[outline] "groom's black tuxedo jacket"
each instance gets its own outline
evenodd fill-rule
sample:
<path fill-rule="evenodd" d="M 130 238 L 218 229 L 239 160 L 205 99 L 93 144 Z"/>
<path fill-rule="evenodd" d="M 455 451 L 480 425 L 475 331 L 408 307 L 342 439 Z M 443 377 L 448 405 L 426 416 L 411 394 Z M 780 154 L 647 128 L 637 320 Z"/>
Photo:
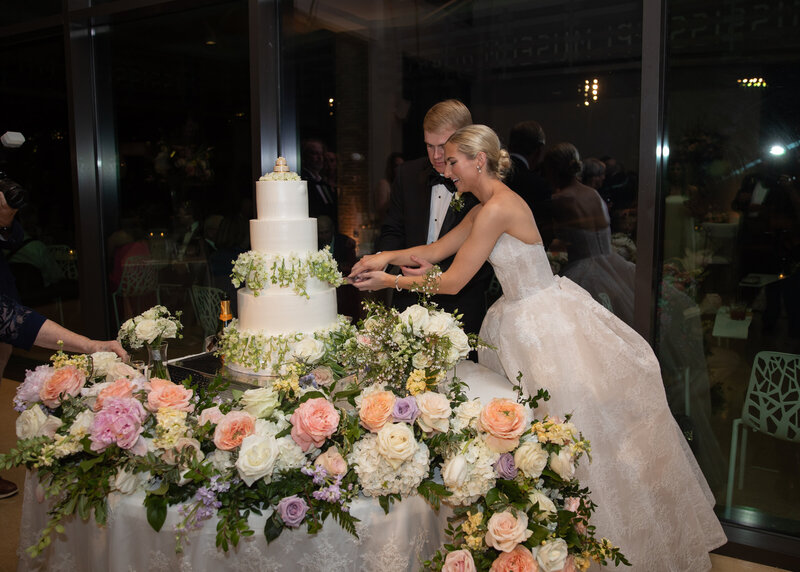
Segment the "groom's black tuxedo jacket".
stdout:
<path fill-rule="evenodd" d="M 389 205 L 377 244 L 378 251 L 403 249 L 424 244 L 427 240 L 431 195 L 429 177 L 435 174 L 427 156 L 400 164 L 393 184 Z M 467 332 L 478 333 L 487 308 L 485 295 L 493 275 L 490 264 L 485 263 L 475 276 L 456 295 L 437 295 L 432 298 L 442 309 L 451 312 L 457 309 L 463 314 L 462 320 Z M 449 207 L 438 236 L 443 236 L 457 225 L 478 202 L 470 192 L 463 195 L 465 205 L 458 213 Z M 393 293 L 393 305 L 401 310 L 419 301 L 416 293 L 405 290 Z M 442 270 L 446 270 L 452 262 L 453 256 L 438 263 Z"/>

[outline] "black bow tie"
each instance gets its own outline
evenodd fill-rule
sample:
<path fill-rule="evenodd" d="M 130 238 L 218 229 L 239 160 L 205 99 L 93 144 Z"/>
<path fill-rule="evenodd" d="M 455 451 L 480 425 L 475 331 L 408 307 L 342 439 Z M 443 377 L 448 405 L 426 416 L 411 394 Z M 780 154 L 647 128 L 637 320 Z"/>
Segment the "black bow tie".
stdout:
<path fill-rule="evenodd" d="M 428 186 L 431 187 L 438 184 L 442 184 L 452 193 L 456 192 L 456 188 L 452 180 L 434 171 L 428 178 Z"/>

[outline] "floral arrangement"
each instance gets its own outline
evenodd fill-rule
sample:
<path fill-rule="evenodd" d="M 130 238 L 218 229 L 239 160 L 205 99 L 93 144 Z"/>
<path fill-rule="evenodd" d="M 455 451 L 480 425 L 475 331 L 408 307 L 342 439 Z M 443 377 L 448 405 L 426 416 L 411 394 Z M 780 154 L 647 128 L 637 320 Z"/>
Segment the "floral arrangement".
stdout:
<path fill-rule="evenodd" d="M 271 284 L 292 289 L 297 294 L 308 298 L 307 287 L 309 278 L 315 278 L 334 287 L 344 284 L 345 282 L 331 253 L 328 245 L 325 248 L 302 257 L 293 253 L 288 256 L 284 256 L 255 251 L 250 251 L 240 254 L 234 262 L 231 278 L 235 287 L 245 284 L 257 296 L 261 290 Z"/>
<path fill-rule="evenodd" d="M 34 556 L 48 547 L 52 533 L 62 530 L 61 520 L 73 514 L 105 523 L 107 495 L 142 493 L 148 521 L 156 531 L 163 527 L 169 506 L 177 504 L 182 520 L 175 530 L 178 551 L 209 518 L 217 517 L 217 546 L 226 551 L 253 532 L 248 525 L 249 513 L 270 513 L 263 533 L 270 542 L 285 529 L 302 527 L 314 534 L 330 516 L 355 536 L 357 519 L 349 513 L 352 501 L 360 494 L 376 497 L 388 513 L 394 500 L 419 493 L 437 509 L 443 501 L 455 507 L 446 532 L 453 539 L 423 565 L 432 570 L 576 570 L 585 570 L 591 561 L 625 563 L 624 556 L 606 540 L 596 540 L 589 518 L 595 507 L 575 478 L 575 466 L 590 447 L 569 419 L 535 419 L 533 410 L 546 392 L 524 399 L 518 385 L 517 399 L 469 400 L 457 376 L 445 383 L 443 374 L 472 348 L 455 317 L 430 307 L 416 306 L 401 314 L 374 306 L 353 338 L 340 340 L 338 349 L 323 354 L 337 364 L 298 360 L 262 387 L 233 392 L 233 399 L 219 399 L 227 384 L 220 377 L 204 389 L 153 377 L 149 381 L 111 354 L 71 357 L 58 352 L 53 363 L 28 372 L 16 395 L 18 446 L 0 459 L 0 469 L 22 464 L 36 471 L 53 503 L 49 521 L 30 553 Z M 360 355 L 367 359 L 353 376 L 342 375 Z"/>
<path fill-rule="evenodd" d="M 297 173 L 289 171 L 283 172 L 275 171 L 273 172 L 269 172 L 259 178 L 260 181 L 300 181 L 301 177 Z"/>
<path fill-rule="evenodd" d="M 343 357 L 346 365 L 351 371 L 360 370 L 361 379 L 390 386 L 399 393 L 406 392 L 415 395 L 436 387 L 444 378 L 446 373 L 478 345 L 477 337 L 464 332 L 457 316 L 437 309 L 433 306 L 413 305 L 401 312 L 374 302 L 365 302 L 367 315 L 356 337 L 346 341 Z"/>
<path fill-rule="evenodd" d="M 568 260 L 568 253 L 565 251 L 552 251 L 548 250 L 546 253 L 548 261 L 550 265 L 552 273 L 555 275 L 560 273 L 562 268 L 567 264 Z"/>
<path fill-rule="evenodd" d="M 138 349 L 144 346 L 158 347 L 167 339 L 182 338 L 182 325 L 180 321 L 181 311 L 176 312 L 174 316 L 165 306 L 157 305 L 139 315 L 124 322 L 121 327 L 118 334 L 118 341 L 128 349 Z"/>

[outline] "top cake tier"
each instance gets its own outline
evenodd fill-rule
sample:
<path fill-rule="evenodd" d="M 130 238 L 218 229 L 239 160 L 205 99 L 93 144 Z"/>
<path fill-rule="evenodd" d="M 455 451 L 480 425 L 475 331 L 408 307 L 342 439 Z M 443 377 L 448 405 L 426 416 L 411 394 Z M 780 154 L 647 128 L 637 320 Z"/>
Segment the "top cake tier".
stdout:
<path fill-rule="evenodd" d="M 308 204 L 307 185 L 306 181 L 260 181 L 256 181 L 256 212 L 258 220 L 291 219 L 308 219 Z"/>

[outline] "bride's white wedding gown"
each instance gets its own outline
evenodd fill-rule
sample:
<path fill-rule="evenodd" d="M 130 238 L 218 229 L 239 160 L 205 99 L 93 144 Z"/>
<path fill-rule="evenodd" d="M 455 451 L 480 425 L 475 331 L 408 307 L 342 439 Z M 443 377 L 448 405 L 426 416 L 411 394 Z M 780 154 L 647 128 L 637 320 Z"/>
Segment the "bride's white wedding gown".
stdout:
<path fill-rule="evenodd" d="M 644 339 L 570 280 L 553 276 L 542 244 L 529 245 L 505 233 L 498 240 L 489 258 L 504 294 L 489 310 L 479 336 L 497 349 L 480 350 L 479 362 L 515 381 L 519 371 L 530 394 L 543 387 L 550 391 L 551 401 L 541 402 L 537 413 L 562 416 L 571 412 L 576 425 L 591 443 L 593 462 L 584 459 L 576 475 L 583 486 L 588 486 L 599 508 L 592 518 L 598 537 L 606 537 L 623 550 L 636 571 L 705 571 L 711 568 L 708 552 L 727 541 L 713 508 L 714 498 L 684 438 L 668 408 L 657 359 Z"/>

